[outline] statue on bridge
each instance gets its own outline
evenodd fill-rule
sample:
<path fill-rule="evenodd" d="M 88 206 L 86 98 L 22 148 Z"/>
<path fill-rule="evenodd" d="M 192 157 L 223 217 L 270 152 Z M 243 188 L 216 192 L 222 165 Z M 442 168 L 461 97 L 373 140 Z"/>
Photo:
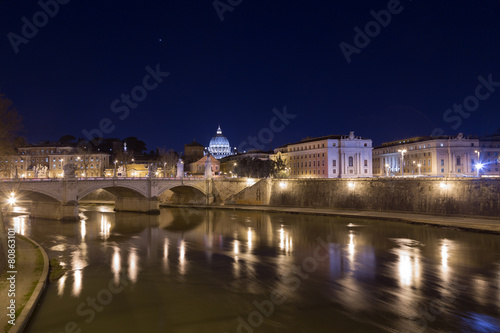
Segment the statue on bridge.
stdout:
<path fill-rule="evenodd" d="M 184 163 L 180 158 L 177 163 L 177 173 L 176 177 L 179 178 L 183 178 L 184 176 Z"/>
<path fill-rule="evenodd" d="M 47 173 L 48 167 L 40 164 L 37 164 L 37 165 L 33 167 L 34 174 L 34 178 L 47 178 Z"/>
<path fill-rule="evenodd" d="M 125 177 L 127 176 L 125 172 L 125 168 L 122 164 L 121 166 L 119 166 L 116 172 L 116 176 L 121 177 Z"/>
<path fill-rule="evenodd" d="M 71 163 L 63 166 L 64 176 L 64 178 L 75 178 L 75 172 L 77 168 L 75 164 Z"/>
<path fill-rule="evenodd" d="M 156 177 L 157 171 L 157 167 L 155 165 L 151 164 L 149 165 L 148 166 L 148 176 L 149 178 L 153 178 Z"/>

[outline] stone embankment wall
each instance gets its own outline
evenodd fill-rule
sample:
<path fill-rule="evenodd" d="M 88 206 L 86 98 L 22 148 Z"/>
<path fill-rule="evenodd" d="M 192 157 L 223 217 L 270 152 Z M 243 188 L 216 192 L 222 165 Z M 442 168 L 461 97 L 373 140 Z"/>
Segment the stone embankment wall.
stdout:
<path fill-rule="evenodd" d="M 381 178 L 379 179 L 348 179 L 270 180 L 262 180 L 230 198 L 227 203 L 279 206 L 308 207 L 315 207 L 339 209 L 362 210 L 389 211 L 424 213 L 442 215 L 472 215 L 496 217 L 500 216 L 500 179 L 418 178 Z"/>

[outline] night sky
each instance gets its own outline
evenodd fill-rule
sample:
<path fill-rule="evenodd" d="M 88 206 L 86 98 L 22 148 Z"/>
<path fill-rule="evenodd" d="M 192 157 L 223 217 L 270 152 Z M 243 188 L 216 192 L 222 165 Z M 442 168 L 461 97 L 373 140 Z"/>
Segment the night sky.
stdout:
<path fill-rule="evenodd" d="M 160 146 L 180 150 L 194 138 L 206 147 L 219 124 L 233 146 L 238 146 L 249 136 L 268 138 L 274 109 L 296 116 L 283 128 L 280 121 L 274 122 L 273 140 L 269 143 L 256 139 L 268 149 L 309 136 L 354 133 L 374 140 L 374 144 L 412 136 L 436 134 L 491 134 L 500 128 L 500 0 L 419 1 L 386 1 L 293 1 L 223 0 L 216 2 L 219 14 L 211 1 L 74 1 L 60 0 L 58 12 L 50 17 L 40 13 L 42 9 L 37 1 L 5 0 L 0 5 L 1 38 L 0 71 L 0 88 L 13 102 L 24 119 L 24 134 L 32 144 L 41 140 L 56 140 L 67 133 L 84 138 L 82 131 L 96 129 L 105 118 L 106 137 L 122 138 L 134 135 L 147 143 L 148 151 Z M 367 24 L 372 29 L 369 43 L 361 37 L 355 50 L 355 26 L 364 32 Z M 40 26 L 37 33 L 24 29 L 29 38 L 23 37 L 23 16 L 32 25 L 34 16 Z M 390 20 L 382 13 L 379 18 L 386 26 L 368 23 L 376 20 L 371 13 L 389 9 L 393 11 Z M 473 111 L 447 112 L 455 104 L 463 104 L 465 99 Z M 133 92 L 143 100 L 136 103 L 131 99 L 128 106 L 121 96 Z M 480 77 L 494 82 L 478 90 L 482 100 L 476 97 Z M 340 46 L 342 42 L 351 45 L 350 64 Z M 158 68 L 163 74 L 145 81 L 145 76 Z"/>

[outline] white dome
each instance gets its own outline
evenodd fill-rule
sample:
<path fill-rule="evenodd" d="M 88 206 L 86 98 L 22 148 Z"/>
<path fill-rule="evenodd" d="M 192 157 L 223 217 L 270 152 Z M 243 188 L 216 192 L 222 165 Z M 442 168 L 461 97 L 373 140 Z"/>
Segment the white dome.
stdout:
<path fill-rule="evenodd" d="M 218 159 L 231 155 L 231 148 L 228 140 L 224 135 L 223 137 L 222 132 L 219 125 L 217 130 L 217 134 L 210 140 L 210 143 L 208 149 L 209 153 L 217 159 Z"/>

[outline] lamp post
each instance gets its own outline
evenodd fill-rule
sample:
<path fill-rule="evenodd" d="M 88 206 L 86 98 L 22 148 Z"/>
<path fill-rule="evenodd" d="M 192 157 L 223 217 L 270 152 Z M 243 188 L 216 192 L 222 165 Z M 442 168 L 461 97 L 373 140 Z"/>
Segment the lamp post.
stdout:
<path fill-rule="evenodd" d="M 114 163 L 114 176 L 112 177 L 116 178 L 116 163 L 119 161 L 115 160 Z"/>
<path fill-rule="evenodd" d="M 164 169 L 163 167 L 164 173 L 164 178 L 166 178 L 166 162 L 164 162 Z"/>
<path fill-rule="evenodd" d="M 419 177 L 421 174 L 421 164 L 419 164 L 421 163 L 417 164 L 418 168 Z"/>
<path fill-rule="evenodd" d="M 402 149 L 401 151 L 401 149 L 397 151 L 401 153 L 401 174 L 403 178 L 404 175 L 404 155 L 407 151 L 406 149 Z"/>
<path fill-rule="evenodd" d="M 386 177 L 389 177 L 389 169 L 390 165 L 389 164 L 385 164 L 386 170 Z"/>
<path fill-rule="evenodd" d="M 476 165 L 475 164 L 476 168 L 476 176 L 479 177 L 479 173 L 480 169 L 482 166 L 480 162 L 480 152 L 479 150 L 475 150 L 474 153 L 476 153 L 478 157 L 478 161 Z"/>

